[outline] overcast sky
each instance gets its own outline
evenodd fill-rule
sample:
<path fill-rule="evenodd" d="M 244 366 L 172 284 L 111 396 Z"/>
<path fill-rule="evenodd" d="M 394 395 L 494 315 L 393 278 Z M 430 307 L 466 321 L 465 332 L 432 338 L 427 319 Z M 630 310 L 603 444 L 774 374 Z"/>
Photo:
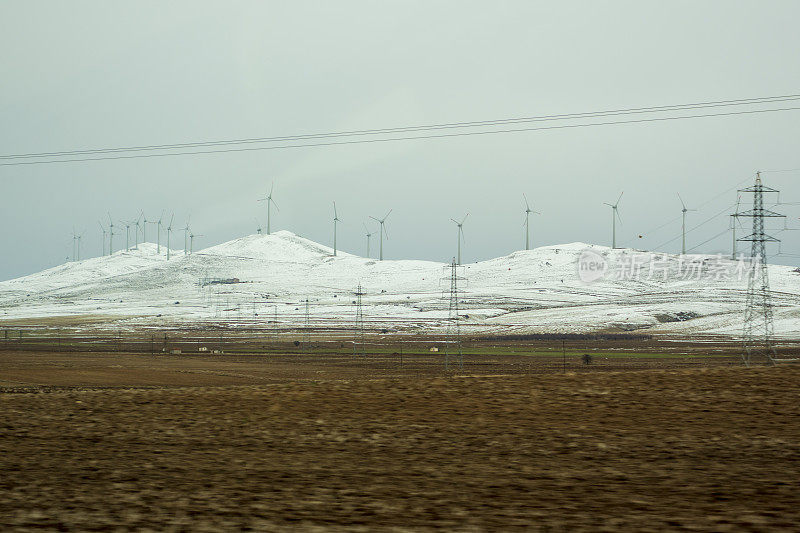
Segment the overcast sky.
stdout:
<path fill-rule="evenodd" d="M 473 2 L 467 1 L 106 2 L 5 1 L 0 6 L 0 155 L 288 135 L 592 111 L 800 93 L 800 1 Z M 736 203 L 735 187 L 748 185 L 756 170 L 800 169 L 800 110 L 728 117 L 436 139 L 201 155 L 0 167 L 0 254 L 0 279 L 14 278 L 62 263 L 72 250 L 72 226 L 83 232 L 83 257 L 101 254 L 100 221 L 109 210 L 116 220 L 174 212 L 177 227 L 190 215 L 198 249 L 254 232 L 266 213 L 257 199 L 275 181 L 273 229 L 287 229 L 330 246 L 332 239 L 332 200 L 340 210 L 339 248 L 365 255 L 364 222 L 391 209 L 385 257 L 447 260 L 455 254 L 456 228 L 450 220 L 466 214 L 464 262 L 488 259 L 524 248 L 524 192 L 540 214 L 532 218 L 532 239 L 535 246 L 580 241 L 610 245 L 611 220 L 608 206 L 623 191 L 618 244 L 680 251 L 680 192 L 689 207 L 703 206 L 688 214 L 691 227 Z M 767 184 L 781 189 L 784 202 L 800 202 L 800 171 L 763 174 Z M 689 248 L 725 231 L 729 217 L 719 216 L 687 236 Z M 784 231 L 782 252 L 800 255 L 800 233 Z M 702 246 L 699 251 L 731 251 L 729 233 Z M 798 206 L 780 206 L 798 228 Z M 787 255 L 779 261 L 790 265 L 800 260 Z"/>

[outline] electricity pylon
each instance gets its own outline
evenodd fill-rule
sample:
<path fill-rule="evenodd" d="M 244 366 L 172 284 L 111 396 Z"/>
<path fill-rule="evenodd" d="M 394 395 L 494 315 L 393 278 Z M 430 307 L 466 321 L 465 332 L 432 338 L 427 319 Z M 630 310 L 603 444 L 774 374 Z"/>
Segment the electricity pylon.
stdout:
<path fill-rule="evenodd" d="M 450 283 L 449 298 L 449 307 L 446 336 L 445 345 L 445 369 L 450 370 L 451 365 L 455 366 L 457 363 L 459 371 L 463 369 L 463 358 L 459 318 L 459 297 L 462 291 L 458 287 L 458 282 L 465 279 L 458 274 L 459 266 L 454 258 L 449 266 L 450 272 L 449 279 Z M 451 357 L 454 361 L 451 364 Z"/>
<path fill-rule="evenodd" d="M 364 332 L 364 322 L 362 300 L 362 296 L 366 294 L 363 290 L 361 284 L 359 284 L 355 293 L 356 299 L 355 303 L 356 305 L 355 328 L 353 346 L 353 356 L 357 355 L 359 351 L 362 356 L 366 355 L 365 351 Z"/>
<path fill-rule="evenodd" d="M 776 189 L 764 186 L 761 181 L 760 172 L 757 172 L 754 186 L 738 191 L 753 194 L 753 209 L 739 213 L 737 217 L 751 217 L 753 221 L 751 234 L 737 240 L 751 242 L 750 268 L 748 272 L 748 285 L 744 317 L 743 338 L 743 361 L 748 367 L 755 360 L 763 357 L 767 363 L 774 364 L 777 360 L 776 353 L 772 339 L 774 330 L 773 315 L 773 307 L 769 285 L 766 242 L 779 242 L 779 240 L 766 234 L 764 230 L 764 218 L 782 218 L 786 216 L 764 208 L 763 193 L 779 193 Z"/>

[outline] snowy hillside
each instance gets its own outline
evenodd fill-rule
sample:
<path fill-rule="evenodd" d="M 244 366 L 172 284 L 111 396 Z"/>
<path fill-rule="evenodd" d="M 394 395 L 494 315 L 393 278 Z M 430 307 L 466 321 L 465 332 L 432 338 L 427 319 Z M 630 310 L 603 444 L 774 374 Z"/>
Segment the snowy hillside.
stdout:
<path fill-rule="evenodd" d="M 363 289 L 364 316 L 370 323 L 392 328 L 424 328 L 440 326 L 448 315 L 449 265 L 427 261 L 403 260 L 377 261 L 340 252 L 335 258 L 330 248 L 283 231 L 268 236 L 250 235 L 188 255 L 174 250 L 168 262 L 164 246 L 159 254 L 152 243 L 139 244 L 138 249 L 62 265 L 31 275 L 0 283 L 0 320 L 57 316 L 91 315 L 138 324 L 211 321 L 265 320 L 277 316 L 280 323 L 304 324 L 306 298 L 315 321 L 342 326 L 352 322 L 354 293 L 359 283 Z M 746 285 L 741 263 L 713 256 L 652 255 L 637 251 L 576 243 L 538 248 L 458 268 L 461 324 L 469 331 L 500 333 L 621 331 L 686 334 L 711 333 L 739 335 Z M 788 336 L 800 336 L 800 275 L 793 267 L 770 265 L 770 277 L 775 296 L 775 333 Z M 607 270 L 597 279 L 587 279 L 587 270 L 581 270 L 586 261 L 602 262 Z"/>

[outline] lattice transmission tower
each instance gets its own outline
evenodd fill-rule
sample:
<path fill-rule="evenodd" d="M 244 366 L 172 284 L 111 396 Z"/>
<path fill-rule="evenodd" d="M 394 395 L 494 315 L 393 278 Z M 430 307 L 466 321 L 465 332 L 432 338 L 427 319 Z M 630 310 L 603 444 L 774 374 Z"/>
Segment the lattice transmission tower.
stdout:
<path fill-rule="evenodd" d="M 362 300 L 362 296 L 366 294 L 363 290 L 361 285 L 359 284 L 355 293 L 356 298 L 355 303 L 356 307 L 354 331 L 353 352 L 354 356 L 360 353 L 362 356 L 366 356 L 364 337 L 364 322 Z"/>
<path fill-rule="evenodd" d="M 457 365 L 459 370 L 463 369 L 463 356 L 461 336 L 459 316 L 459 298 L 463 291 L 459 286 L 459 282 L 466 279 L 458 274 L 459 265 L 454 257 L 449 267 L 450 272 L 449 277 L 450 284 L 449 295 L 449 307 L 445 345 L 445 369 L 449 370 Z"/>
<path fill-rule="evenodd" d="M 739 213 L 736 217 L 752 217 L 752 233 L 737 240 L 751 243 L 750 266 L 748 272 L 748 285 L 744 317 L 743 338 L 743 362 L 748 366 L 755 361 L 761 360 L 773 364 L 778 361 L 773 342 L 774 327 L 773 318 L 773 306 L 769 282 L 766 243 L 780 241 L 765 233 L 764 223 L 766 218 L 784 218 L 785 216 L 764 207 L 764 194 L 778 193 L 779 191 L 763 185 L 761 181 L 760 172 L 757 172 L 754 185 L 738 192 L 753 194 L 753 209 Z"/>

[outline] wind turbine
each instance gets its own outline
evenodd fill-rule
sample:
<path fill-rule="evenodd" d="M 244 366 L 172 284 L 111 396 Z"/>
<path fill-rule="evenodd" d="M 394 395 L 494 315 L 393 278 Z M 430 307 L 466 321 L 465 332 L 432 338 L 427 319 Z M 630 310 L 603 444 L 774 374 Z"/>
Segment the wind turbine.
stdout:
<path fill-rule="evenodd" d="M 109 223 L 110 221 L 109 228 L 109 255 L 113 255 L 113 238 L 114 234 L 113 227 L 114 229 L 113 221 L 110 215 L 110 213 L 108 213 Z"/>
<path fill-rule="evenodd" d="M 81 255 L 81 241 L 82 237 L 85 232 L 82 232 L 81 234 L 77 236 L 77 260 L 80 261 Z"/>
<path fill-rule="evenodd" d="M 333 255 L 336 256 L 337 254 L 337 224 L 340 220 L 337 213 L 335 201 L 333 203 L 334 213 L 334 217 L 333 221 L 334 225 L 334 229 L 333 250 Z"/>
<path fill-rule="evenodd" d="M 388 233 L 386 232 L 384 224 L 389 215 L 393 211 L 390 209 L 385 216 L 381 220 L 375 217 L 369 216 L 373 219 L 380 223 L 380 231 L 379 229 L 380 236 L 380 249 L 379 260 L 383 261 L 383 238 L 385 233 L 387 240 L 388 238 Z"/>
<path fill-rule="evenodd" d="M 72 256 L 72 260 L 74 263 L 77 259 L 76 258 L 76 249 L 77 237 L 74 226 L 73 225 L 72 234 L 73 245 Z"/>
<path fill-rule="evenodd" d="M 185 228 L 183 228 L 184 234 L 184 255 L 187 255 L 188 247 L 188 241 L 187 243 L 189 232 L 190 234 L 189 220 L 190 222 L 190 215 L 187 219 L 187 220 Z"/>
<path fill-rule="evenodd" d="M 457 225 L 458 229 L 457 235 L 458 247 L 457 264 L 460 265 L 461 263 L 461 244 L 464 239 L 463 230 L 463 225 L 469 214 L 468 212 L 460 223 L 456 220 L 451 218 L 452 221 Z"/>
<path fill-rule="evenodd" d="M 136 220 L 134 224 L 135 226 L 135 249 L 138 250 L 138 246 L 139 242 L 138 238 L 140 229 L 140 223 L 143 217 L 143 212 L 141 212 L 139 216 Z"/>
<path fill-rule="evenodd" d="M 108 233 L 106 229 L 102 224 L 102 222 L 98 221 L 99 226 L 101 227 L 103 240 L 102 241 L 102 256 L 106 256 L 106 237 L 107 233 Z"/>
<path fill-rule="evenodd" d="M 78 235 L 75 230 L 74 225 L 73 228 L 72 234 L 73 240 L 73 262 L 80 261 L 80 255 L 81 239 L 83 234 Z"/>
<path fill-rule="evenodd" d="M 267 209 L 267 235 L 271 235 L 271 205 L 275 205 L 276 209 L 280 210 L 277 205 L 272 198 L 272 195 L 274 187 L 274 182 L 272 182 L 271 187 L 269 193 L 266 197 L 260 199 L 257 201 L 265 201 Z"/>
<path fill-rule="evenodd" d="M 122 221 L 126 228 L 126 251 L 130 251 L 129 242 L 129 230 L 131 225 L 131 221 Z"/>
<path fill-rule="evenodd" d="M 160 254 L 160 239 L 162 222 L 164 214 L 163 210 L 162 212 L 157 222 L 156 221 L 157 227 L 157 254 L 161 255 Z"/>
<path fill-rule="evenodd" d="M 621 198 L 624 193 L 624 190 L 620 195 L 617 200 L 614 204 L 604 203 L 612 208 L 612 248 L 616 248 L 616 222 L 618 218 L 622 222 L 618 212 L 618 206 Z"/>
<path fill-rule="evenodd" d="M 682 206 L 682 254 L 686 255 L 686 238 L 685 240 L 686 232 L 686 213 L 689 211 L 697 211 L 694 209 L 687 209 L 679 193 L 678 192 L 678 196 L 681 202 Z"/>
<path fill-rule="evenodd" d="M 192 233 L 189 236 L 190 240 L 190 244 L 189 249 L 190 254 L 193 253 L 193 239 L 196 237 L 201 237 L 204 235 L 196 235 Z"/>
<path fill-rule="evenodd" d="M 148 223 L 152 223 L 152 221 L 148 221 L 142 210 L 141 216 L 143 219 L 143 238 L 142 242 L 145 243 L 147 242 L 146 237 L 146 231 L 147 225 Z"/>
<path fill-rule="evenodd" d="M 524 223 L 526 230 L 525 250 L 529 250 L 529 215 L 532 213 L 537 214 L 541 214 L 533 210 L 530 207 L 525 194 L 523 192 L 523 197 L 526 205 L 525 216 L 525 221 Z"/>
<path fill-rule="evenodd" d="M 731 215 L 733 235 L 732 246 L 732 260 L 736 259 L 737 248 L 736 231 L 736 226 L 738 222 L 739 212 L 738 214 L 741 198 L 740 194 L 737 198 L 737 201 L 735 209 L 734 214 Z"/>
<path fill-rule="evenodd" d="M 367 249 L 366 254 L 367 258 L 370 258 L 370 239 L 372 235 L 376 232 L 370 232 L 368 228 L 365 223 L 362 223 L 366 233 L 365 233 L 367 241 Z"/>
<path fill-rule="evenodd" d="M 172 224 L 174 220 L 174 212 L 171 217 L 170 222 L 166 230 L 167 234 L 167 258 L 166 256 L 167 262 L 170 258 L 170 236 L 172 229 Z"/>

